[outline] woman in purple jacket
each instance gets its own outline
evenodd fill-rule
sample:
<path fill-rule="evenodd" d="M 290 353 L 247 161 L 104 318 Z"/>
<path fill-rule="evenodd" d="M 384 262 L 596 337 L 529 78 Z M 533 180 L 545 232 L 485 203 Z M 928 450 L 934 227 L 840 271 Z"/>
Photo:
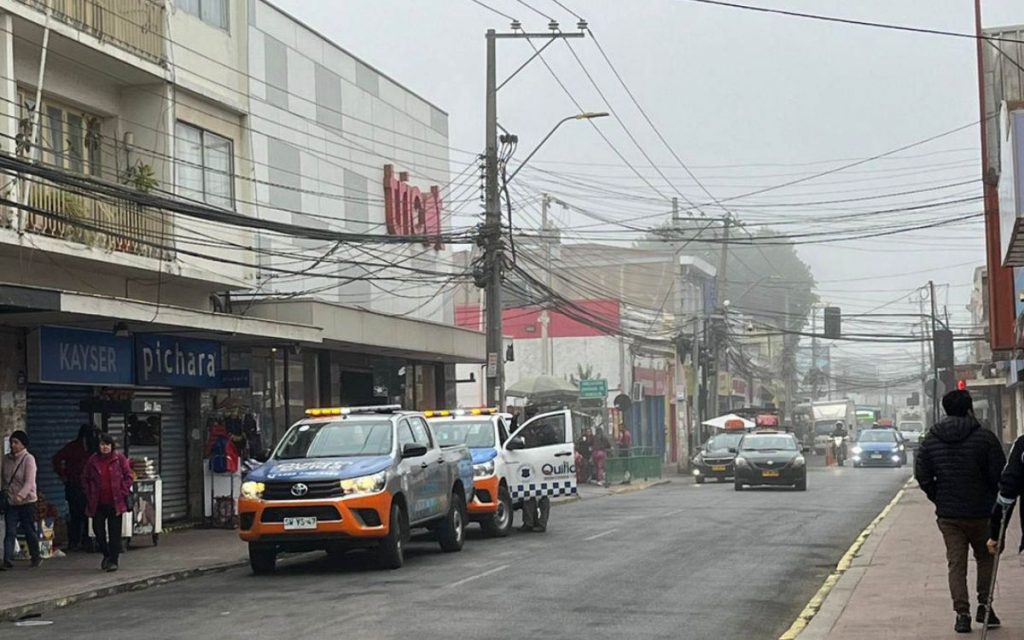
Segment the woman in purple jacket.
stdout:
<path fill-rule="evenodd" d="M 129 510 L 127 505 L 133 482 L 133 474 L 128 459 L 116 450 L 116 441 L 108 433 L 99 434 L 99 452 L 92 455 L 86 464 L 82 478 L 82 484 L 86 497 L 86 516 L 93 518 L 93 527 L 97 542 L 104 556 L 100 569 L 110 572 L 116 571 L 121 550 L 121 536 L 123 515 Z"/>

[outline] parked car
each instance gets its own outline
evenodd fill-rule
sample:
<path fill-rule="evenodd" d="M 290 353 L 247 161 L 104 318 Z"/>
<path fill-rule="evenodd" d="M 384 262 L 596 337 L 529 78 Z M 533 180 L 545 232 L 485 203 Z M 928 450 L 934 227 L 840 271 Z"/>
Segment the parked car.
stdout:
<path fill-rule="evenodd" d="M 291 426 L 266 462 L 248 474 L 238 504 L 241 538 L 248 543 L 251 568 L 257 574 L 273 572 L 280 552 L 324 550 L 333 555 L 355 547 L 376 547 L 381 565 L 395 570 L 404 564 L 405 545 L 411 528 L 435 530 L 441 549 L 449 553 L 463 549 L 468 501 L 473 499 L 473 467 L 469 449 L 463 445 L 441 449 L 421 413 L 402 411 L 398 405 L 369 407 L 308 409 L 306 418 Z"/>
<path fill-rule="evenodd" d="M 807 476 L 806 461 L 803 454 L 809 452 L 809 448 L 802 448 L 796 437 L 791 433 L 761 431 L 744 435 L 739 444 L 735 464 L 734 489 L 741 492 L 746 486 L 773 485 L 782 485 L 791 486 L 800 491 L 807 491 Z"/>

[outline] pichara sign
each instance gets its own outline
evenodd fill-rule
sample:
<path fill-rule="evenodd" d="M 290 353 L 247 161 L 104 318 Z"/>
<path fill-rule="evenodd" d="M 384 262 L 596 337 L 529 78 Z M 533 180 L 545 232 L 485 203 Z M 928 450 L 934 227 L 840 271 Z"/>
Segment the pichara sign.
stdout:
<path fill-rule="evenodd" d="M 217 388 L 221 385 L 221 344 L 213 341 L 200 340 L 155 334 L 136 335 L 136 352 L 137 384 L 148 386 L 167 386 Z"/>
<path fill-rule="evenodd" d="M 110 332 L 50 326 L 41 326 L 38 331 L 37 378 L 39 382 L 52 383 L 122 386 L 133 385 L 135 380 L 132 357 L 132 340 L 128 337 L 117 337 Z"/>

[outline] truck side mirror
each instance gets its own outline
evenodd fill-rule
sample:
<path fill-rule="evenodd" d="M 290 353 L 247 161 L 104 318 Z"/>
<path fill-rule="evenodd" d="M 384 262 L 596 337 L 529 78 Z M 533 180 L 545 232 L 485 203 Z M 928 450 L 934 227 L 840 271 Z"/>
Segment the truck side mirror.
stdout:
<path fill-rule="evenodd" d="M 520 437 L 511 438 L 506 445 L 506 450 L 521 450 L 526 448 L 526 444 L 523 437 L 519 436 Z"/>
<path fill-rule="evenodd" d="M 405 459 L 421 457 L 426 455 L 428 450 L 427 445 L 420 443 L 406 443 L 402 449 L 402 458 Z"/>

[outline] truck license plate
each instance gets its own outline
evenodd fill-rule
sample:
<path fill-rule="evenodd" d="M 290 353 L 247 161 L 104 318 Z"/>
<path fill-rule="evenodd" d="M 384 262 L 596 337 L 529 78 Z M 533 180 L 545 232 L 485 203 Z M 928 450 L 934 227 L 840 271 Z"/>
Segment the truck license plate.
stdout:
<path fill-rule="evenodd" d="M 315 529 L 317 525 L 317 519 L 314 517 L 287 517 L 283 518 L 284 530 L 296 530 Z"/>
<path fill-rule="evenodd" d="M 726 465 L 712 465 L 711 467 L 712 471 L 718 472 L 722 472 L 726 471 Z"/>
<path fill-rule="evenodd" d="M 780 473 L 777 471 L 763 471 L 762 473 L 762 477 L 767 478 L 775 478 L 779 477 Z"/>

